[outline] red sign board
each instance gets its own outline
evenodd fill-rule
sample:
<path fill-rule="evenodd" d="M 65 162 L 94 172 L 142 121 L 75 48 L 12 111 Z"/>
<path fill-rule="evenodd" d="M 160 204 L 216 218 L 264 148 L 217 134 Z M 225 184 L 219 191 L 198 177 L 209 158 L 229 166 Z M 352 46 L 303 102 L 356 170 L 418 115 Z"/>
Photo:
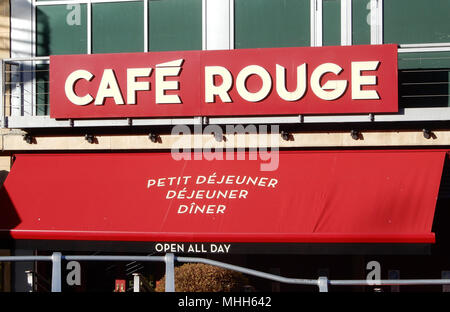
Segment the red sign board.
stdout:
<path fill-rule="evenodd" d="M 215 116 L 267 115 L 327 114 L 396 112 L 398 108 L 397 89 L 397 45 L 368 45 L 359 46 L 280 48 L 204 51 L 190 51 L 81 55 L 69 55 L 50 56 L 50 117 L 55 118 L 93 118 Z"/>

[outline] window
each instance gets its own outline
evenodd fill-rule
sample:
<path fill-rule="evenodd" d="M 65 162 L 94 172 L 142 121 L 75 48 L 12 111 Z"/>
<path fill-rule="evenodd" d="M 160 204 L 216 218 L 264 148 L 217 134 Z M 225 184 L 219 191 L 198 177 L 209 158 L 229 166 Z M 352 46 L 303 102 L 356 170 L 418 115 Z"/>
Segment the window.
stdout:
<path fill-rule="evenodd" d="M 87 4 L 74 0 L 72 4 L 62 4 L 54 5 L 47 3 L 40 4 L 40 0 L 36 0 L 36 56 L 44 56 L 59 54 L 112 53 L 129 52 L 162 51 L 189 50 L 202 50 L 202 0 L 147 0 L 125 1 L 93 1 Z"/>
<path fill-rule="evenodd" d="M 235 48 L 291 47 L 296 46 L 310 46 L 310 0 L 235 0 L 234 4 L 235 12 L 234 20 L 235 32 Z"/>
<path fill-rule="evenodd" d="M 326 46 L 341 45 L 341 0 L 323 0 L 322 8 L 323 12 L 323 45 Z"/>
<path fill-rule="evenodd" d="M 92 53 L 106 53 L 129 52 L 141 52 L 145 51 L 143 38 L 144 34 L 144 17 L 143 10 L 144 6 L 142 1 L 137 2 L 97 3 L 92 4 Z"/>
<path fill-rule="evenodd" d="M 62 5 L 38 6 L 36 10 L 36 56 L 47 56 L 53 54 L 82 54 L 87 52 L 87 12 L 85 4 L 74 4 L 70 5 Z"/>
<path fill-rule="evenodd" d="M 163 51 L 186 50 L 202 50 L 202 0 L 149 0 L 149 46 L 150 51 Z"/>
<path fill-rule="evenodd" d="M 399 69 L 399 107 L 446 107 L 450 106 L 450 52 L 418 52 L 416 53 L 399 53 L 398 61 Z"/>
<path fill-rule="evenodd" d="M 352 44 L 354 45 L 371 44 L 370 16 L 370 0 L 352 0 Z"/>
<path fill-rule="evenodd" d="M 79 2 L 74 0 L 72 4 L 41 4 L 36 0 L 36 56 L 45 56 L 63 54 L 139 52 L 147 51 L 147 41 L 145 37 L 148 33 L 148 41 L 151 51 L 190 50 L 202 50 L 202 0 L 147 0 L 125 1 L 93 1 L 89 4 Z M 49 115 L 49 73 L 47 64 L 40 64 L 36 66 L 35 82 L 35 102 L 37 115 Z M 88 4 L 91 11 L 90 17 L 88 13 Z M 144 12 L 147 4 L 148 11 Z"/>
<path fill-rule="evenodd" d="M 449 17 L 450 7 L 450 1 L 446 0 L 435 0 L 431 1 L 417 0 L 384 0 L 383 8 L 384 22 L 384 43 L 410 44 L 429 43 L 437 43 L 450 42 L 450 21 Z"/>

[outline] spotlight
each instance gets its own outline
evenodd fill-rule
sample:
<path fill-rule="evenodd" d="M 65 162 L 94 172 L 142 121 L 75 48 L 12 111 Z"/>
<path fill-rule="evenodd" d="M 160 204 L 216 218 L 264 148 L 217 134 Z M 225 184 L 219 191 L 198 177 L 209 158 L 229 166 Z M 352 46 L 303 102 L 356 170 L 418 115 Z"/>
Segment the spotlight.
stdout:
<path fill-rule="evenodd" d="M 23 135 L 23 140 L 27 142 L 28 144 L 32 144 L 33 142 L 33 137 L 29 134 L 27 133 Z"/>
<path fill-rule="evenodd" d="M 87 143 L 92 143 L 90 144 L 94 143 L 95 139 L 94 135 L 90 134 L 86 134 L 85 136 L 85 140 L 89 142 Z"/>
<path fill-rule="evenodd" d="M 352 139 L 357 140 L 360 138 L 360 132 L 356 130 L 351 130 L 350 134 L 352 138 Z"/>
<path fill-rule="evenodd" d="M 154 133 L 150 133 L 149 135 L 149 139 L 150 139 L 152 143 L 157 143 L 158 141 L 158 135 Z"/>
<path fill-rule="evenodd" d="M 425 139 L 430 139 L 432 136 L 432 131 L 428 129 L 423 129 L 423 135 Z"/>
<path fill-rule="evenodd" d="M 281 136 L 283 140 L 287 141 L 289 140 L 291 135 L 290 134 L 289 132 L 285 131 L 281 131 Z"/>

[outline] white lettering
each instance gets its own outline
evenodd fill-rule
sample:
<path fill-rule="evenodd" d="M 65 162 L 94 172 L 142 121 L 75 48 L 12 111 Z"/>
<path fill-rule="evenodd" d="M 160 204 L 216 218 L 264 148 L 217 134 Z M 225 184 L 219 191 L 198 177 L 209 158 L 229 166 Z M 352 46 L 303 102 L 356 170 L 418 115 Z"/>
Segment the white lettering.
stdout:
<path fill-rule="evenodd" d="M 271 90 L 272 86 L 272 80 L 270 75 L 267 70 L 260 66 L 256 65 L 249 65 L 241 70 L 238 75 L 236 79 L 236 87 L 239 94 L 244 100 L 251 102 L 258 102 L 262 100 L 267 97 Z M 257 75 L 262 81 L 262 85 L 259 91 L 255 92 L 251 92 L 247 90 L 246 83 L 247 79 L 252 75 Z"/>
<path fill-rule="evenodd" d="M 205 102 L 210 103 L 215 102 L 214 97 L 215 95 L 219 96 L 222 102 L 232 102 L 232 101 L 228 93 L 231 88 L 233 83 L 233 79 L 231 73 L 225 67 L 219 66 L 205 66 Z M 218 86 L 215 85 L 214 80 L 214 76 L 220 76 L 222 79 L 222 83 Z"/>
<path fill-rule="evenodd" d="M 75 85 L 78 80 L 83 79 L 89 81 L 91 81 L 94 76 L 93 74 L 86 70 L 76 70 L 69 75 L 66 80 L 65 85 L 65 92 L 66 96 L 73 104 L 82 106 L 91 103 L 93 100 L 92 95 L 88 94 L 82 97 L 77 95 L 74 90 Z"/>
<path fill-rule="evenodd" d="M 124 104 L 124 101 L 113 69 L 105 69 L 99 87 L 94 104 L 97 105 L 103 105 L 105 98 L 111 97 L 114 98 L 115 103 L 120 105 Z"/>
<path fill-rule="evenodd" d="M 306 64 L 303 64 L 297 67 L 297 86 L 294 92 L 289 92 L 286 87 L 286 70 L 283 66 L 276 64 L 276 88 L 277 92 L 281 99 L 288 101 L 296 101 L 302 98 L 306 92 L 307 83 L 306 85 L 307 78 L 306 75 Z"/>
<path fill-rule="evenodd" d="M 376 70 L 380 62 L 378 61 L 369 61 L 365 62 L 351 62 L 352 84 L 352 99 L 380 99 L 379 95 L 376 90 L 362 90 L 360 86 L 367 85 L 377 85 L 377 76 L 369 75 L 362 76 L 361 73 L 363 71 L 372 71 Z"/>
<path fill-rule="evenodd" d="M 152 68 L 127 68 L 127 104 L 136 104 L 136 91 L 145 91 L 150 89 L 150 83 L 147 81 L 136 81 L 136 77 L 146 77 L 151 74 Z"/>
<path fill-rule="evenodd" d="M 326 64 L 319 65 L 313 72 L 311 76 L 311 87 L 314 93 L 321 99 L 330 101 L 337 99 L 343 95 L 347 87 L 347 80 L 328 80 L 322 87 L 321 82 L 322 77 L 327 73 L 332 73 L 337 75 L 343 70 L 340 66 L 333 63 L 324 63 Z M 330 90 L 332 91 L 325 91 Z"/>
<path fill-rule="evenodd" d="M 176 94 L 166 94 L 165 92 L 169 90 L 179 90 L 179 82 L 172 80 L 165 80 L 166 77 L 177 77 L 181 71 L 181 66 L 183 59 L 178 60 L 156 65 L 155 74 L 155 82 L 156 86 L 155 95 L 155 100 L 157 104 L 177 104 L 182 103 L 180 97 Z"/>

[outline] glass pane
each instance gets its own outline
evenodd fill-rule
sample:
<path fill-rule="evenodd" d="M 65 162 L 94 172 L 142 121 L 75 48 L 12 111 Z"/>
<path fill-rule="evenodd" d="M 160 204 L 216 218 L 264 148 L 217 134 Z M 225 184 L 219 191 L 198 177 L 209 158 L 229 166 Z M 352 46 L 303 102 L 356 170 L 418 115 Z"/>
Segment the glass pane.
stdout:
<path fill-rule="evenodd" d="M 352 0 L 352 44 L 356 45 L 365 44 L 370 44 L 370 0 Z"/>
<path fill-rule="evenodd" d="M 202 0 L 149 0 L 149 51 L 197 50 L 202 50 Z"/>
<path fill-rule="evenodd" d="M 137 2 L 100 3 L 92 3 L 92 53 L 108 53 L 131 52 L 144 52 L 144 24 L 143 1 Z"/>
<path fill-rule="evenodd" d="M 450 52 L 419 52 L 415 53 L 398 53 L 398 65 L 399 69 L 435 69 L 450 68 Z"/>
<path fill-rule="evenodd" d="M 310 46 L 310 0 L 235 0 L 235 48 L 254 48 L 277 47 Z"/>
<path fill-rule="evenodd" d="M 450 42 L 450 20 L 449 16 L 450 10 L 450 1 L 446 0 L 435 0 L 431 1 L 417 0 L 385 0 L 383 8 L 384 28 L 384 43 L 410 44 L 417 43 L 429 43 Z"/>
<path fill-rule="evenodd" d="M 399 103 L 400 107 L 446 107 L 450 106 L 450 52 L 424 52 L 420 53 L 399 53 L 399 73 L 398 77 L 399 81 Z"/>
<path fill-rule="evenodd" d="M 45 56 L 57 54 L 82 54 L 87 52 L 87 12 L 85 3 L 84 4 L 42 6 L 38 6 L 36 10 L 36 56 Z"/>
<path fill-rule="evenodd" d="M 341 13 L 340 0 L 323 0 L 323 46 L 336 45 L 341 45 Z"/>

